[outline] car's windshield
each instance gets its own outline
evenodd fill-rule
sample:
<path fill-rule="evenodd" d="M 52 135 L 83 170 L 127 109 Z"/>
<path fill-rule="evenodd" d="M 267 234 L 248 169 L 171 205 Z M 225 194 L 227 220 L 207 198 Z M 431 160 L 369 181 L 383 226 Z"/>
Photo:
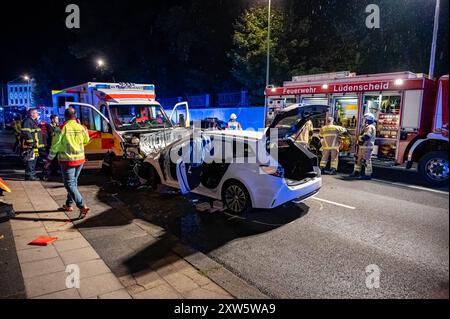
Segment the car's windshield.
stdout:
<path fill-rule="evenodd" d="M 165 113 L 160 105 L 117 105 L 111 104 L 110 109 L 111 117 L 117 130 L 137 130 L 168 127 L 171 125 L 167 118 Z"/>

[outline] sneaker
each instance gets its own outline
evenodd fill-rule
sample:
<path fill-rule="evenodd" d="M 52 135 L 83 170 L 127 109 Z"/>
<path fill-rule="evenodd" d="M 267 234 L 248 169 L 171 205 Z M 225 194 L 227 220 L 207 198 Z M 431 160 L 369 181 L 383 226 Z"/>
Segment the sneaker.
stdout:
<path fill-rule="evenodd" d="M 80 214 L 78 218 L 79 219 L 84 219 L 90 210 L 90 208 L 86 206 L 82 208 L 80 208 Z"/>
<path fill-rule="evenodd" d="M 72 207 L 67 205 L 63 205 L 60 209 L 60 210 L 70 212 L 68 211 L 72 211 L 75 209 Z"/>

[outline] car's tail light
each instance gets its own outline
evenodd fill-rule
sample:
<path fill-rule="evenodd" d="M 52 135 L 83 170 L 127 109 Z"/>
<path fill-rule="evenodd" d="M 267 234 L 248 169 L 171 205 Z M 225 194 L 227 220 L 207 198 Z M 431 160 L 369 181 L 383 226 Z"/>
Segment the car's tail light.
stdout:
<path fill-rule="evenodd" d="M 260 166 L 260 171 L 262 174 L 266 174 L 282 178 L 284 175 L 284 168 L 281 166 L 280 165 L 276 167 L 272 166 L 262 166 L 264 165 Z"/>

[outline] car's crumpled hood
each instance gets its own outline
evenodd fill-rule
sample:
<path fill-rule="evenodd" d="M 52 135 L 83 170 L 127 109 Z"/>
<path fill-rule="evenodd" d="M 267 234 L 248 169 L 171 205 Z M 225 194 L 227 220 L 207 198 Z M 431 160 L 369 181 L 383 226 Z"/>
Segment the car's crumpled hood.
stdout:
<path fill-rule="evenodd" d="M 184 128 L 177 128 L 173 129 L 166 129 L 159 131 L 150 133 L 140 134 L 140 140 L 139 147 L 141 152 L 147 156 L 151 154 L 157 153 L 163 150 L 168 146 L 176 141 L 181 139 L 191 133 L 191 130 Z"/>

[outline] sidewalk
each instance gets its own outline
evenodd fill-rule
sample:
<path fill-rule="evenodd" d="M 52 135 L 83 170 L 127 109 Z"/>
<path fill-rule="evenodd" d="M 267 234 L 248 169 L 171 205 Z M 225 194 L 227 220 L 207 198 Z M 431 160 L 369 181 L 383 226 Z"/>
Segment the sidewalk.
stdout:
<path fill-rule="evenodd" d="M 230 294 L 206 277 L 198 272 L 192 265 L 173 253 L 167 255 L 149 264 L 147 268 L 135 273 L 126 274 L 118 278 L 113 274 L 108 266 L 76 227 L 76 223 L 82 223 L 86 221 L 73 221 L 69 218 L 75 218 L 77 213 L 66 214 L 57 210 L 59 206 L 40 182 L 9 181 L 12 192 L 4 197 L 5 201 L 13 204 L 18 215 L 11 223 L 18 256 L 28 298 L 81 298 L 85 299 L 100 298 L 112 298 L 117 299 L 134 298 L 138 299 L 155 298 L 233 298 Z M 67 265 L 76 264 L 80 269 L 80 289 L 66 289 L 66 279 L 69 274 L 65 272 Z M 141 222 L 141 229 L 136 223 L 132 234 L 135 241 L 151 238 L 148 232 L 143 229 L 154 231 L 151 226 Z M 43 247 L 27 245 L 38 236 L 59 237 L 53 244 Z M 63 193 L 62 188 L 52 194 Z M 89 218 L 95 218 L 93 213 Z M 111 247 L 115 244 L 110 241 Z"/>
<path fill-rule="evenodd" d="M 17 216 L 9 222 L 0 224 L 3 237 L 0 243 L 0 249 L 5 245 L 7 262 L 0 264 L 0 298 L 25 298 L 118 299 L 211 299 L 246 298 L 259 299 L 268 297 L 205 255 L 180 244 L 177 238 L 158 226 L 138 217 L 138 213 L 104 190 L 105 177 L 96 173 L 83 172 L 84 179 L 79 188 L 91 208 L 89 215 L 84 220 L 77 220 L 78 212 L 63 213 L 57 210 L 65 201 L 67 193 L 60 181 L 37 182 L 23 181 L 23 168 L 15 155 L 11 153 L 13 138 L 11 133 L 0 132 L 0 176 L 5 179 L 12 191 L 0 199 L 13 205 Z M 66 288 L 66 266 L 77 264 L 80 269 L 80 289 Z M 58 240 L 47 246 L 32 246 L 27 244 L 39 236 L 58 237 Z"/>

